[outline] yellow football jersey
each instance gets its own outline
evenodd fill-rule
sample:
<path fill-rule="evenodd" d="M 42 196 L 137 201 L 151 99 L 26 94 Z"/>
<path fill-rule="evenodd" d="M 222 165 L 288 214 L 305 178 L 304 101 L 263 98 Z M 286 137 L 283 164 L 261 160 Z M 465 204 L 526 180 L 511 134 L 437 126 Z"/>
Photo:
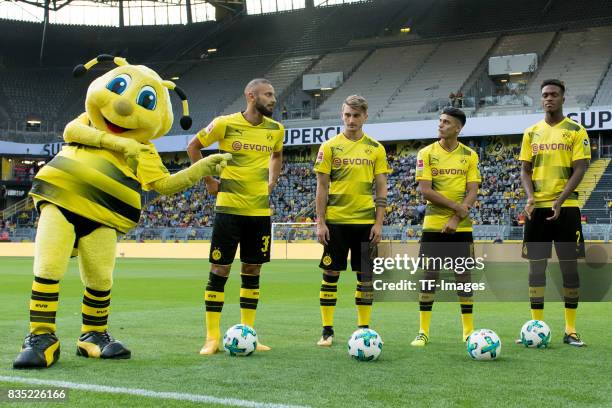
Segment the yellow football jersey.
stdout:
<path fill-rule="evenodd" d="M 437 141 L 420 150 L 417 155 L 416 181 L 427 180 L 432 181 L 432 189 L 454 202 L 461 203 L 466 195 L 467 182 L 475 182 L 480 183 L 481 178 L 478 166 L 478 156 L 476 152 L 461 143 L 452 151 L 447 151 Z M 423 231 L 432 232 L 441 232 L 448 221 L 455 213 L 452 209 L 434 204 L 428 201 L 426 208 Z M 472 222 L 468 215 L 458 225 L 457 232 L 467 232 L 472 231 Z"/>
<path fill-rule="evenodd" d="M 197 136 L 201 143 L 205 147 L 218 141 L 220 150 L 224 153 L 231 153 L 233 158 L 223 170 L 220 175 L 220 188 L 216 201 L 216 212 L 221 213 L 249 216 L 271 216 L 268 187 L 269 181 L 269 166 L 271 153 L 282 151 L 284 136 L 284 126 L 270 118 L 265 117 L 262 123 L 256 126 L 249 123 L 240 112 L 229 115 L 217 117 L 204 129 L 198 132 Z"/>
<path fill-rule="evenodd" d="M 141 191 L 150 189 L 150 184 L 169 175 L 153 144 L 149 144 L 149 150 L 139 154 L 137 167 L 133 170 L 125 161 L 122 154 L 98 148 L 80 145 L 68 145 L 38 172 L 34 180 L 30 194 L 37 206 L 42 202 L 49 202 L 82 216 L 125 233 L 139 222 L 141 208 Z"/>
<path fill-rule="evenodd" d="M 532 177 L 534 188 L 535 208 L 551 207 L 553 202 L 562 192 L 572 173 L 572 161 L 591 158 L 591 150 L 588 135 L 585 128 L 565 116 L 562 121 L 554 126 L 550 126 L 546 121 L 542 120 L 525 130 L 523 137 L 519 160 L 531 162 L 533 170 Z M 578 192 L 574 191 L 561 206 L 565 207 L 579 207 Z"/>
<path fill-rule="evenodd" d="M 331 224 L 373 224 L 375 220 L 375 208 L 373 198 L 373 186 L 376 175 L 391 172 L 387 162 L 385 149 L 381 144 L 365 134 L 357 141 L 350 140 L 341 133 L 322 144 L 319 150 L 314 168 L 316 172 L 330 175 L 330 183 L 328 201 L 326 211 L 326 221 Z"/>

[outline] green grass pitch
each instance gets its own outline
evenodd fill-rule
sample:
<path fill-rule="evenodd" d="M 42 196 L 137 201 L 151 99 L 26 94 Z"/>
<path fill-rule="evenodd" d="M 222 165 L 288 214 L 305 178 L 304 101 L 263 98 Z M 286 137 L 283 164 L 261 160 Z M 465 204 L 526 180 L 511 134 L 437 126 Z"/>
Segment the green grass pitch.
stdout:
<path fill-rule="evenodd" d="M 490 328 L 497 332 L 503 343 L 500 360 L 490 362 L 476 362 L 469 358 L 460 339 L 461 331 L 458 304 L 441 302 L 434 305 L 430 345 L 420 350 L 408 346 L 418 328 L 418 307 L 415 302 L 375 303 L 371 327 L 381 334 L 385 342 L 381 358 L 376 362 L 362 363 L 349 359 L 345 342 L 355 328 L 356 316 L 353 295 L 355 287 L 355 276 L 348 271 L 341 276 L 336 314 L 336 344 L 330 349 L 317 348 L 314 343 L 320 337 L 318 295 L 321 278 L 316 261 L 275 261 L 264 266 L 256 329 L 262 342 L 274 348 L 271 352 L 255 354 L 247 358 L 233 358 L 223 353 L 206 358 L 197 355 L 203 341 L 203 293 L 209 269 L 207 262 L 195 260 L 153 260 L 119 259 L 116 268 L 109 331 L 132 349 L 132 359 L 119 361 L 88 360 L 75 355 L 75 342 L 79 334 L 82 287 L 74 259 L 61 285 L 58 333 L 62 346 L 62 357 L 52 369 L 32 371 L 13 371 L 11 364 L 27 331 L 28 303 L 31 281 L 32 260 L 24 258 L 2 258 L 0 266 L 0 376 L 33 378 L 157 391 L 195 394 L 257 402 L 322 407 L 364 406 L 473 407 L 486 405 L 500 407 L 612 406 L 612 337 L 610 328 L 612 303 L 584 303 L 579 306 L 578 326 L 589 347 L 578 349 L 562 344 L 563 308 L 561 303 L 549 302 L 546 307 L 546 319 L 553 331 L 552 348 L 543 350 L 528 349 L 512 344 L 522 324 L 529 318 L 528 303 L 476 303 L 475 308 L 476 328 Z M 66 404 L 40 402 L 18 405 L 39 407 L 76 406 L 83 407 L 106 406 L 203 406 L 197 403 L 127 395 L 71 390 Z M 239 271 L 237 263 L 226 287 L 226 300 L 222 321 L 223 329 L 239 322 Z M 27 386 L 4 379 L 0 388 Z"/>

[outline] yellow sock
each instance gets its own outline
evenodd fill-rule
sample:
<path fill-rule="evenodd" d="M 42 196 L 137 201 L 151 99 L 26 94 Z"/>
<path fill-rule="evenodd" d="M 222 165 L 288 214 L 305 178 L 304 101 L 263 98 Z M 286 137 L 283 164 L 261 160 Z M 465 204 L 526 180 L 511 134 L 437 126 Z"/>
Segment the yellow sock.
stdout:
<path fill-rule="evenodd" d="M 220 322 L 221 312 L 212 312 L 208 311 L 205 313 L 206 317 L 206 339 L 218 339 L 221 337 L 220 328 Z"/>
<path fill-rule="evenodd" d="M 420 311 L 419 313 L 420 321 L 420 325 L 419 332 L 429 336 L 431 317 L 431 311 Z"/>
<path fill-rule="evenodd" d="M 205 312 L 206 321 L 205 325 L 206 329 L 206 336 L 207 340 L 218 339 L 221 337 L 220 326 L 220 320 L 222 309 L 224 305 L 224 287 L 227 281 L 227 277 L 217 275 L 210 271 L 209 280 L 204 294 L 206 313 Z"/>
<path fill-rule="evenodd" d="M 576 333 L 576 317 L 577 309 L 573 308 L 565 308 L 565 333 L 567 334 Z"/>
<path fill-rule="evenodd" d="M 333 326 L 334 324 L 334 318 L 335 306 L 320 306 L 322 322 L 322 326 Z"/>
<path fill-rule="evenodd" d="M 217 339 L 221 338 L 220 325 L 221 312 L 224 304 L 224 292 L 213 291 L 211 290 L 205 290 L 205 299 L 206 311 L 205 315 L 206 319 L 205 325 L 206 329 L 206 339 Z"/>
<path fill-rule="evenodd" d="M 363 274 L 357 271 L 356 275 L 358 280 L 355 293 L 355 303 L 357 307 L 357 315 L 358 313 L 357 323 L 358 327 L 369 326 L 373 301 L 373 289 L 371 281 L 363 281 Z"/>
<path fill-rule="evenodd" d="M 357 323 L 359 327 L 364 326 L 369 326 L 370 321 L 371 317 L 372 305 L 367 305 L 359 304 L 357 305 L 358 323 Z"/>
<path fill-rule="evenodd" d="M 465 313 L 461 314 L 462 327 L 463 331 L 463 337 L 464 339 L 468 337 L 474 330 L 473 315 L 472 313 Z"/>
<path fill-rule="evenodd" d="M 259 288 L 254 289 L 240 288 L 240 307 L 241 323 L 250 327 L 253 328 L 254 326 L 256 314 L 256 309 L 260 293 Z"/>
<path fill-rule="evenodd" d="M 339 279 L 339 275 L 328 275 L 324 273 L 319 295 L 322 326 L 333 326 L 335 309 L 337 301 L 337 283 Z"/>
<path fill-rule="evenodd" d="M 544 309 L 531 309 L 531 316 L 532 320 L 539 320 L 543 321 L 544 317 Z"/>
<path fill-rule="evenodd" d="M 473 301 L 471 297 L 463 296 L 459 296 L 459 300 L 461 312 L 462 332 L 463 335 L 462 338 L 465 339 L 474 331 L 473 314 Z"/>

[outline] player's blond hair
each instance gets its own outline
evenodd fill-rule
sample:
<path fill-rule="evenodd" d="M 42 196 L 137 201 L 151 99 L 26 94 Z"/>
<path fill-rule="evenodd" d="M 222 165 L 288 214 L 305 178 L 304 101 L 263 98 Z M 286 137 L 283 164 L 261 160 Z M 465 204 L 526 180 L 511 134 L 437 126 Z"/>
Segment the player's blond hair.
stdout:
<path fill-rule="evenodd" d="M 343 105 L 344 106 L 345 105 L 350 107 L 354 109 L 362 111 L 363 113 L 367 113 L 368 109 L 368 103 L 364 97 L 359 95 L 350 95 L 344 100 Z"/>

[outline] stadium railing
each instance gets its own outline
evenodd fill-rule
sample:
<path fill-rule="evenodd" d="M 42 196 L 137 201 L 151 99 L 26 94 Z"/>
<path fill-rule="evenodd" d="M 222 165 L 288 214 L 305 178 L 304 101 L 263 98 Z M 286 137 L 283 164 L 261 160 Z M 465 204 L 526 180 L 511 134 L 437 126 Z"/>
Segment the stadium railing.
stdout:
<path fill-rule="evenodd" d="M 212 227 L 195 228 L 191 227 L 183 228 L 149 228 L 139 227 L 132 230 L 118 240 L 123 241 L 146 242 L 172 242 L 209 241 L 212 236 Z M 280 240 L 288 242 L 316 242 L 315 223 L 301 223 L 274 223 L 278 226 L 274 230 L 274 240 Z M 499 239 L 506 241 L 521 241 L 523 236 L 523 227 L 506 225 L 474 225 L 473 230 L 474 239 L 478 241 L 492 241 Z M 383 240 L 406 242 L 418 242 L 422 233 L 421 225 L 411 226 L 383 226 Z M 612 234 L 612 224 L 582 224 L 585 240 L 609 242 Z M 8 236 L 7 242 L 33 242 L 36 234 L 36 228 L 6 228 L 0 230 L 0 236 Z"/>

